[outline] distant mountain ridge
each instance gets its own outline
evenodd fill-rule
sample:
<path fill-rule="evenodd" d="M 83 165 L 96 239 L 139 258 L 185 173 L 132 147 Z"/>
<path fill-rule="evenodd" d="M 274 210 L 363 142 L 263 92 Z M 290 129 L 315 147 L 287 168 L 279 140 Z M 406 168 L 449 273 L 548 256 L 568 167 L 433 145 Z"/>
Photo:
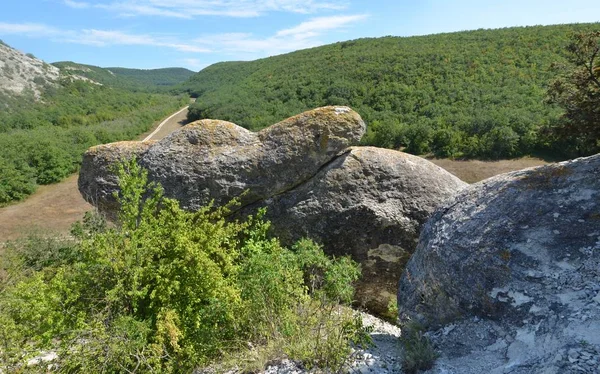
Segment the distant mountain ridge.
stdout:
<path fill-rule="evenodd" d="M 69 61 L 51 63 L 52 65 L 61 69 L 67 75 L 77 75 L 85 77 L 98 83 L 114 87 L 144 91 L 155 91 L 164 90 L 181 83 L 185 81 L 196 73 L 192 71 L 184 68 L 137 69 L 114 67 L 104 68 L 92 65 L 81 64 Z"/>
<path fill-rule="evenodd" d="M 166 92 L 172 87 L 185 81 L 196 73 L 184 68 L 140 69 L 132 69 L 115 67 L 111 68 L 104 68 L 72 62 L 58 62 L 49 64 L 37 58 L 32 54 L 19 51 L 0 40 L 0 105 L 7 107 L 15 107 L 23 97 L 31 97 L 36 100 L 40 100 L 47 89 L 60 89 L 61 80 L 76 81 L 74 80 L 84 81 L 97 85 L 102 85 L 131 91 L 154 92 Z"/>

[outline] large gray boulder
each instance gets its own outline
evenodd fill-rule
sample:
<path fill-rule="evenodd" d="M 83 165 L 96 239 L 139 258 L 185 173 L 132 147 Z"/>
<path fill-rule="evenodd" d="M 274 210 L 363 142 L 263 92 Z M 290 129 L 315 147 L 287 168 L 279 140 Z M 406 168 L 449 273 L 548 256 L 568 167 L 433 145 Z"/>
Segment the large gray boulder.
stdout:
<path fill-rule="evenodd" d="M 346 107 L 323 107 L 300 114 L 255 133 L 229 122 L 213 120 L 202 120 L 187 125 L 137 154 L 140 164 L 148 169 L 150 180 L 158 182 L 164 187 L 166 196 L 179 200 L 183 208 L 195 210 L 213 201 L 219 206 L 247 191 L 241 200 L 242 206 L 286 191 L 312 177 L 319 169 L 347 147 L 357 143 L 365 132 L 365 124 L 357 113 Z M 86 200 L 100 208 L 112 208 L 116 206 L 112 193 L 115 187 L 112 180 L 105 176 L 106 163 L 115 160 L 115 149 L 119 147 L 119 143 L 95 147 L 84 155 L 78 188 Z"/>
<path fill-rule="evenodd" d="M 396 297 L 397 283 L 404 266 L 415 249 L 422 225 L 439 205 L 465 187 L 465 183 L 427 160 L 397 151 L 371 147 L 353 147 L 328 164 L 311 179 L 296 188 L 247 207 L 243 212 L 252 213 L 257 207 L 267 207 L 267 218 L 271 221 L 274 234 L 280 238 L 284 244 L 290 244 L 303 237 L 310 237 L 323 244 L 327 253 L 333 255 L 351 255 L 362 267 L 362 279 L 357 287 L 357 300 L 369 310 L 378 314 L 385 314 L 391 301 Z"/>
<path fill-rule="evenodd" d="M 417 249 L 407 266 L 399 284 L 398 299 L 401 321 L 417 321 L 428 328 L 442 328 L 431 336 L 444 355 L 433 372 L 458 373 L 599 373 L 600 362 L 600 155 L 501 175 L 468 187 L 452 201 L 436 211 L 424 227 Z"/>
<path fill-rule="evenodd" d="M 466 186 L 463 182 L 426 160 L 396 151 L 367 147 L 349 147 L 358 142 L 366 128 L 359 115 L 347 107 L 324 107 L 304 113 L 254 133 L 228 122 L 213 120 L 203 120 L 188 125 L 154 144 L 129 142 L 95 147 L 85 153 L 78 186 L 83 196 L 113 219 L 118 207 L 113 195 L 119 186 L 111 166 L 121 159 L 135 156 L 140 164 L 147 169 L 149 179 L 162 184 L 166 196 L 177 199 L 185 210 L 195 210 L 214 201 L 216 205 L 222 205 L 244 193 L 234 218 L 256 213 L 257 208 L 267 207 L 267 218 L 271 220 L 274 233 L 287 245 L 303 237 L 308 237 L 323 244 L 326 252 L 335 255 L 350 255 L 363 266 L 363 279 L 358 287 L 357 300 L 372 311 L 381 314 L 386 312 L 389 302 L 395 298 L 398 280 L 404 266 L 416 246 L 421 227 L 437 206 Z"/>

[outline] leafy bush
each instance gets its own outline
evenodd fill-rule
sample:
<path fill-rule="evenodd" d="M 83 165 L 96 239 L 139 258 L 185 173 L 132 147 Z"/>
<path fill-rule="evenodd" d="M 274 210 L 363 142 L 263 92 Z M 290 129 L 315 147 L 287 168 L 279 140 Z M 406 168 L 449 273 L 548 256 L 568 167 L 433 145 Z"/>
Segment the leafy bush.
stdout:
<path fill-rule="evenodd" d="M 352 282 L 359 277 L 358 266 L 348 258 L 332 259 L 326 257 L 319 246 L 308 240 L 301 241 L 290 250 L 283 248 L 277 239 L 267 237 L 269 223 L 262 219 L 263 211 L 243 222 L 229 222 L 224 219 L 229 207 L 218 208 L 208 207 L 192 213 L 181 210 L 176 201 L 163 197 L 161 187 L 147 183 L 147 173 L 133 161 L 119 166 L 121 218 L 116 227 L 109 227 L 93 216 L 87 216 L 84 222 L 75 226 L 72 232 L 80 239 L 69 245 L 13 244 L 2 257 L 3 276 L 0 291 L 0 321 L 1 369 L 6 372 L 17 369 L 44 350 L 57 352 L 58 358 L 54 364 L 61 372 L 186 372 L 224 356 L 253 357 L 248 351 L 248 343 L 270 357 L 280 355 L 303 360 L 306 364 L 330 368 L 342 366 L 350 351 L 350 344 L 368 344 L 368 336 L 359 319 L 338 304 L 350 302 L 353 294 Z M 46 248 L 47 252 L 41 256 L 35 248 Z"/>

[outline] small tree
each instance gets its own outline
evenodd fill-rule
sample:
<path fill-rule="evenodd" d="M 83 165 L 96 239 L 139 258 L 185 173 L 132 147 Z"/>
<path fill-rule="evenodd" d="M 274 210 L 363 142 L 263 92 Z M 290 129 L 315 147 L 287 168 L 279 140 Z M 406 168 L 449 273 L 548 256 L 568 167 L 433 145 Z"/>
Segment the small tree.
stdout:
<path fill-rule="evenodd" d="M 548 134 L 552 142 L 556 141 L 563 147 L 563 151 L 569 155 L 576 156 L 588 155 L 600 152 L 600 31 L 573 34 L 571 43 L 567 47 L 569 65 L 554 64 L 555 69 L 562 72 L 551 84 L 548 91 L 548 102 L 560 105 L 565 111 L 560 120 L 549 128 Z"/>

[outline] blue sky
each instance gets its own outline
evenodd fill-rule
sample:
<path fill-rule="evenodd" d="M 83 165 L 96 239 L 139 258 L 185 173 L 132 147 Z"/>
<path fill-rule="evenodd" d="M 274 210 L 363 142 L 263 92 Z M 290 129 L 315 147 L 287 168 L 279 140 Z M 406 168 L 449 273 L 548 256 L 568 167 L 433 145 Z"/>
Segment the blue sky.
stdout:
<path fill-rule="evenodd" d="M 249 60 L 340 41 L 364 37 L 420 35 L 483 28 L 600 21 L 600 1 L 582 0 L 457 0 L 451 1 L 433 0 L 411 1 L 395 0 L 116 0 L 3 0 L 0 16 L 0 39 L 21 51 L 31 53 L 48 62 L 67 60 L 106 67 L 117 66 L 143 68 L 182 66 L 197 71 L 215 62 L 231 60 Z"/>

